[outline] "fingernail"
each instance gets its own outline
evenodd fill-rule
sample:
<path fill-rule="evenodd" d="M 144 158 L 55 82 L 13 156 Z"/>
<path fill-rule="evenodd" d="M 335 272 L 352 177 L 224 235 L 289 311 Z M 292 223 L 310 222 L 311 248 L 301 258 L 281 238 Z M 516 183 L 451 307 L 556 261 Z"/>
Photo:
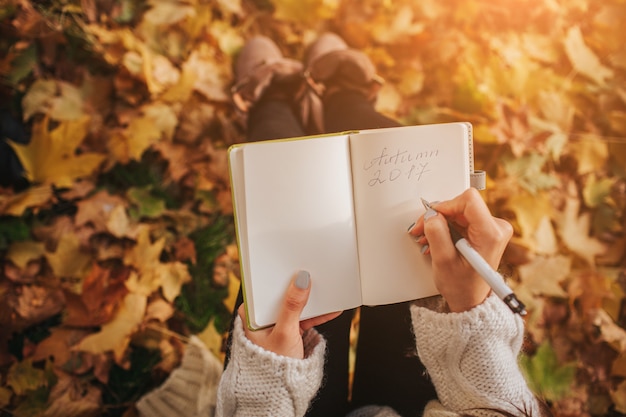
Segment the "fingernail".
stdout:
<path fill-rule="evenodd" d="M 412 232 L 411 231 L 414 227 L 416 223 L 414 222 L 408 227 L 407 232 L 408 233 Z"/>
<path fill-rule="evenodd" d="M 420 251 L 423 254 L 425 254 L 428 249 L 429 249 L 429 245 L 428 244 L 424 244 L 426 245 L 423 245 Z"/>
<path fill-rule="evenodd" d="M 310 283 L 310 275 L 307 271 L 301 270 L 302 271 L 298 271 L 295 281 L 295 286 L 300 289 L 304 289 L 303 290 L 308 288 Z"/>
<path fill-rule="evenodd" d="M 437 215 L 438 213 L 438 212 L 432 209 L 428 209 L 424 215 L 424 219 L 425 221 Z"/>
<path fill-rule="evenodd" d="M 414 241 L 418 243 L 425 237 L 422 233 L 422 235 L 416 237 L 415 236 Z"/>

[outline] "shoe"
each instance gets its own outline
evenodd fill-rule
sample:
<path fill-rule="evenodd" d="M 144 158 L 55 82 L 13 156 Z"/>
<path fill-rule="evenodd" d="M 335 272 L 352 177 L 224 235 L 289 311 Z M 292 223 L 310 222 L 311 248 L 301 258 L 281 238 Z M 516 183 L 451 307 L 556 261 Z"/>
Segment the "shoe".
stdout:
<path fill-rule="evenodd" d="M 309 94 L 305 99 L 301 99 L 301 105 L 304 109 L 302 113 L 308 113 L 316 130 L 323 131 L 322 101 L 338 91 L 350 90 L 359 92 L 372 102 L 376 100 L 377 94 L 384 81 L 376 72 L 374 65 L 367 55 L 360 51 L 349 47 L 341 37 L 333 33 L 328 32 L 323 34 L 313 43 L 309 47 L 305 55 L 305 64 L 304 77 L 313 95 Z"/>
<path fill-rule="evenodd" d="M 235 76 L 235 82 L 231 90 L 233 100 L 237 108 L 244 113 L 265 94 L 273 86 L 272 91 L 287 98 L 294 86 L 297 88 L 302 82 L 303 64 L 298 61 L 284 57 L 276 44 L 268 38 L 263 36 L 257 36 L 247 41 L 237 57 L 234 70 Z"/>
<path fill-rule="evenodd" d="M 320 95 L 328 94 L 327 90 L 331 85 L 335 85 L 352 90 L 362 91 L 370 99 L 374 99 L 378 88 L 385 82 L 376 72 L 374 65 L 367 55 L 360 51 L 349 47 L 342 38 L 333 33 L 324 33 L 309 47 L 305 59 L 305 78 Z"/>

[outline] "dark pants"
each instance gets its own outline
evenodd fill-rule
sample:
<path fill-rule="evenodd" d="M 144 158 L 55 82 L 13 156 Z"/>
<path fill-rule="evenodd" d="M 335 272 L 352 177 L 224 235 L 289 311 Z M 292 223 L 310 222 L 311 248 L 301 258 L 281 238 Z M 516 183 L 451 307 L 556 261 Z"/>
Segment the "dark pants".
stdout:
<path fill-rule="evenodd" d="M 351 409 L 365 405 L 388 405 L 404 416 L 420 415 L 426 403 L 436 397 L 432 384 L 425 374 L 424 367 L 416 355 L 408 302 L 394 305 L 361 308 L 359 335 L 351 401 L 348 401 L 349 377 L 349 334 L 354 311 L 347 311 L 335 319 L 316 328 L 327 339 L 327 354 L 324 383 L 308 413 L 308 417 L 328 417 L 343 416 Z M 325 126 L 327 133 L 399 126 L 397 122 L 382 115 L 360 93 L 342 92 L 332 95 L 324 104 Z M 287 102 L 278 100 L 261 100 L 251 110 L 248 116 L 248 140 L 253 141 L 303 136 L 307 134 Z M 240 295 L 237 306 L 242 302 Z"/>

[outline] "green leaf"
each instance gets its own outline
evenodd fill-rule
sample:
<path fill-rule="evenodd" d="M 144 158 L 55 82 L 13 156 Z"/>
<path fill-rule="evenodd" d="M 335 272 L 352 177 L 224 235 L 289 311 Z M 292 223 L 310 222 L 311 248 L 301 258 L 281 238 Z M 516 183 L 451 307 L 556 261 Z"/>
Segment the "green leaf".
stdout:
<path fill-rule="evenodd" d="M 526 376 L 530 386 L 533 391 L 542 398 L 548 401 L 557 401 L 570 392 L 573 383 L 575 379 L 577 367 L 575 363 L 559 364 L 558 359 L 554 350 L 550 343 L 546 341 L 538 347 L 537 352 L 531 357 L 523 355 L 520 361 L 521 367 Z"/>
<path fill-rule="evenodd" d="M 20 362 L 17 362 L 11 366 L 7 375 L 7 385 L 10 386 L 17 395 L 24 395 L 28 391 L 32 391 L 46 384 L 47 380 L 46 381 L 44 370 L 39 368 L 33 367 L 32 361 L 27 359 Z"/>
<path fill-rule="evenodd" d="M 30 239 L 30 227 L 20 218 L 9 216 L 4 217 L 0 217 L 0 250 L 8 249 L 9 245 L 13 242 L 25 241 Z"/>
<path fill-rule="evenodd" d="M 30 74 L 32 73 L 37 63 L 38 58 L 36 45 L 33 43 L 25 49 L 15 58 L 11 64 L 12 66 L 12 70 L 7 76 L 9 83 L 15 86 Z"/>
<path fill-rule="evenodd" d="M 534 152 L 519 158 L 511 158 L 503 161 L 504 168 L 508 175 L 513 177 L 517 177 L 520 185 L 528 191 L 533 194 L 541 190 L 549 189 L 559 184 L 558 178 L 549 172 L 544 172 L 544 166 L 548 157 Z"/>
<path fill-rule="evenodd" d="M 146 217 L 149 218 L 153 218 L 161 216 L 166 208 L 165 202 L 161 199 L 153 195 L 151 186 L 146 187 L 134 187 L 128 190 L 127 194 L 128 198 L 135 206 L 130 210 L 131 216 L 137 219 Z"/>
<path fill-rule="evenodd" d="M 45 387 L 40 387 L 35 390 L 29 392 L 16 408 L 13 412 L 13 416 L 18 417 L 38 417 L 43 415 L 47 408 L 47 402 L 49 394 L 49 388 Z"/>
<path fill-rule="evenodd" d="M 228 294 L 227 288 L 216 288 L 211 283 L 214 261 L 223 251 L 226 246 L 232 241 L 233 235 L 225 218 L 219 217 L 209 225 L 195 231 L 189 236 L 195 243 L 197 263 L 189 265 L 189 272 L 193 281 L 183 286 L 180 296 L 175 301 L 176 306 L 184 315 L 186 323 L 194 334 L 204 330 L 213 317 L 216 326 L 220 332 L 226 331 L 231 312 L 227 311 L 222 302 Z"/>

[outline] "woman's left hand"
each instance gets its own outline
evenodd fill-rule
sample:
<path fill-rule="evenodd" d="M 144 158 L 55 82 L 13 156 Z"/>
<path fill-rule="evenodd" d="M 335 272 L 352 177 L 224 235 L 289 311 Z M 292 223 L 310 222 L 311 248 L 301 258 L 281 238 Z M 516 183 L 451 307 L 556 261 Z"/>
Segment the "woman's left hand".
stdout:
<path fill-rule="evenodd" d="M 253 331 L 244 326 L 245 335 L 251 341 L 262 348 L 280 355 L 300 359 L 304 358 L 304 349 L 302 335 L 309 328 L 322 324 L 339 316 L 342 312 L 336 312 L 305 320 L 300 322 L 300 316 L 309 298 L 311 283 L 309 273 L 305 271 L 299 271 L 292 280 L 288 288 L 275 325 L 269 328 Z M 245 309 L 243 303 L 238 311 L 242 321 L 246 323 Z"/>

